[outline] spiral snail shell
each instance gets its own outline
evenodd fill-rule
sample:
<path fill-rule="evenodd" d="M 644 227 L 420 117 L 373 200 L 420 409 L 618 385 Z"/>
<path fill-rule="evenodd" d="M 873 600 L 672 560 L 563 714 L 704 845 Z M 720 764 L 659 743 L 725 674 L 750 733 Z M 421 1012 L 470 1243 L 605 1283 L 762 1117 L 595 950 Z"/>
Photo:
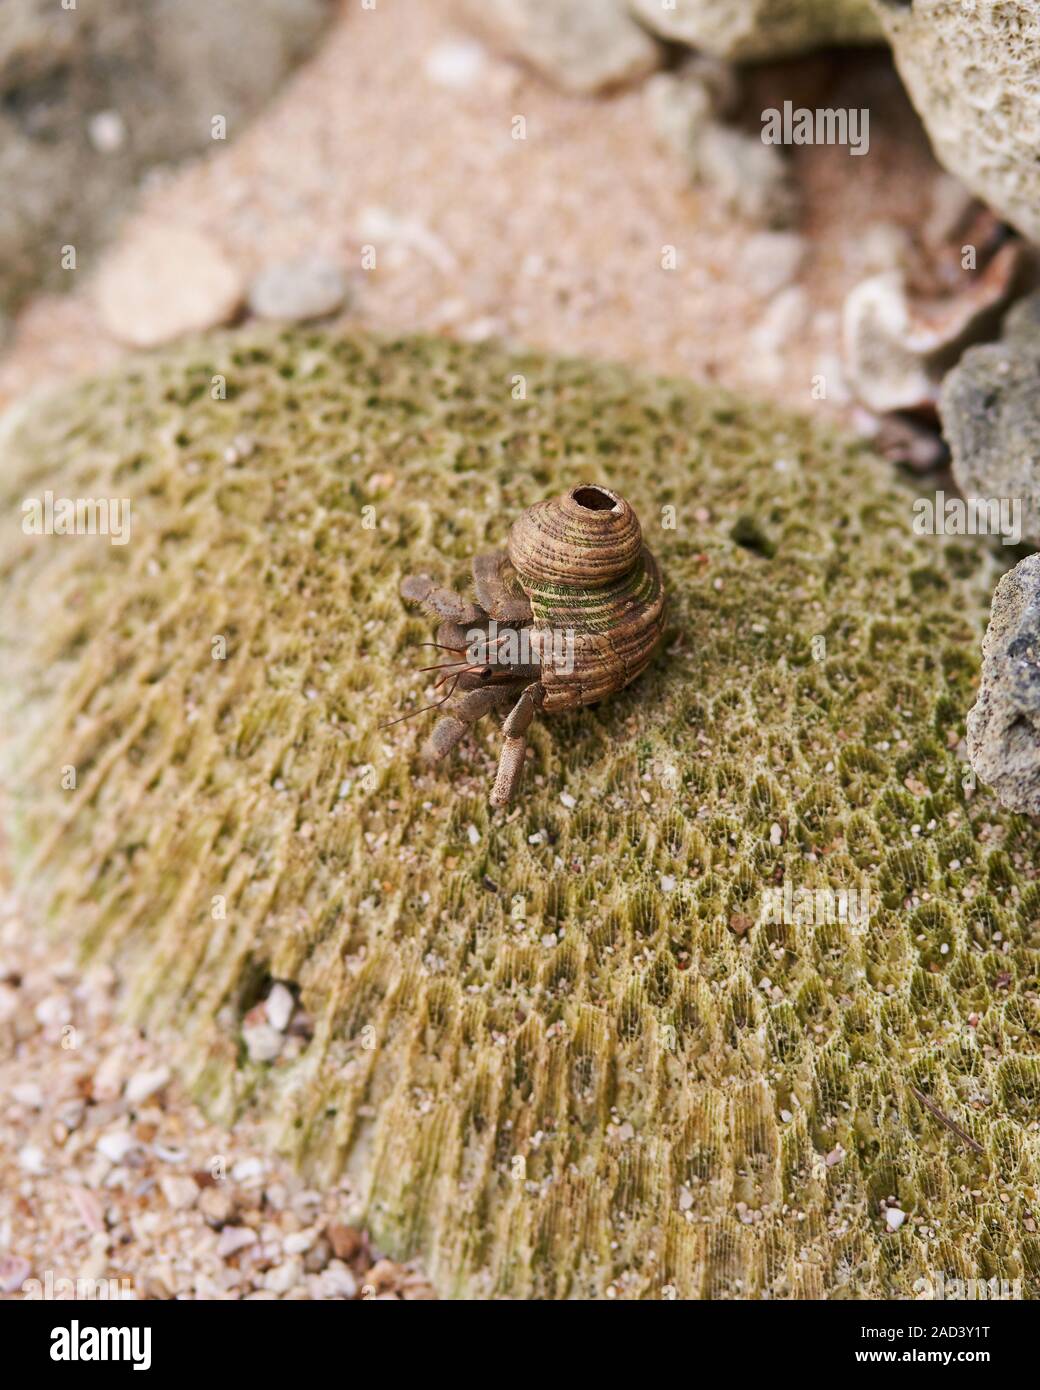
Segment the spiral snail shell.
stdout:
<path fill-rule="evenodd" d="M 498 806 L 508 802 L 517 787 L 525 759 L 527 730 L 537 711 L 550 712 L 591 704 L 628 685 L 646 668 L 663 632 L 665 593 L 658 565 L 643 541 L 639 521 L 630 505 L 613 490 L 598 484 L 581 484 L 561 496 L 532 505 L 512 524 L 506 550 L 477 555 L 472 562 L 476 603 L 420 574 L 403 580 L 401 594 L 442 617 L 434 645 L 454 658 L 434 668 L 442 673 L 436 687 L 450 682 L 448 693 L 428 709 L 451 702 L 451 711 L 439 720 L 425 746 L 428 757 L 438 760 L 458 744 L 468 728 L 492 709 L 504 712 L 504 743 L 491 801 Z"/>
<path fill-rule="evenodd" d="M 662 634 L 665 595 L 658 565 L 643 541 L 640 523 L 629 502 L 602 485 L 583 484 L 556 498 L 532 505 L 513 525 L 508 538 L 508 556 L 531 607 L 534 628 L 573 634 L 573 662 L 571 671 L 543 665 L 544 709 L 548 711 L 590 704 L 629 684 L 645 669 Z"/>

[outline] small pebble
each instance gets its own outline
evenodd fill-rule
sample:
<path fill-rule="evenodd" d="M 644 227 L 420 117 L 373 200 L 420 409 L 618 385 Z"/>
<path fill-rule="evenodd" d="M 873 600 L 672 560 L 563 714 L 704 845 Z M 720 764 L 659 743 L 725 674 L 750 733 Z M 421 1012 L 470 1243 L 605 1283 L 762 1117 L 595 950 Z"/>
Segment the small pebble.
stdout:
<path fill-rule="evenodd" d="M 486 63 L 486 54 L 484 48 L 474 40 L 459 38 L 444 41 L 433 45 L 427 53 L 424 62 L 424 72 L 429 81 L 438 86 L 453 89 L 463 89 L 471 86 L 481 73 Z"/>
<path fill-rule="evenodd" d="M 342 305 L 346 295 L 346 280 L 337 264 L 314 255 L 265 267 L 252 283 L 248 295 L 249 310 L 257 317 L 285 321 L 304 321 L 326 317 L 336 312 Z"/>
<path fill-rule="evenodd" d="M 284 1294 L 303 1280 L 303 1263 L 297 1258 L 293 1258 L 280 1265 L 274 1267 L 267 1271 L 264 1277 L 264 1287 L 274 1293 Z"/>
<path fill-rule="evenodd" d="M 43 1094 L 39 1085 L 33 1082 L 25 1082 L 14 1085 L 11 1090 L 11 1095 L 15 1102 L 34 1110 L 39 1110 L 43 1104 Z"/>
<path fill-rule="evenodd" d="M 246 1183 L 259 1178 L 263 1175 L 263 1162 L 257 1157 L 247 1157 L 236 1162 L 232 1170 L 232 1177 L 235 1182 Z"/>
<path fill-rule="evenodd" d="M 159 1181 L 160 1188 L 169 1206 L 174 1210 L 185 1210 L 195 1205 L 199 1192 L 198 1186 L 193 1178 L 181 1175 L 164 1175 Z"/>
<path fill-rule="evenodd" d="M 351 1299 L 357 1296 L 358 1289 L 357 1279 L 352 1271 L 338 1261 L 334 1261 L 318 1276 L 323 1297 Z"/>
<path fill-rule="evenodd" d="M 30 1144 L 22 1147 L 18 1153 L 18 1162 L 20 1167 L 31 1176 L 42 1176 L 46 1171 L 46 1163 L 44 1153 L 38 1146 Z"/>
<path fill-rule="evenodd" d="M 132 1135 L 124 1130 L 113 1130 L 101 1135 L 96 1144 L 97 1150 L 110 1162 L 117 1165 L 123 1162 L 130 1153 L 140 1146 Z"/>
<path fill-rule="evenodd" d="M 119 112 L 112 110 L 97 112 L 90 118 L 87 125 L 88 139 L 95 149 L 102 153 L 112 153 L 122 148 L 126 141 L 127 132 L 125 122 Z"/>
<path fill-rule="evenodd" d="M 126 1098 L 132 1105 L 140 1104 L 163 1089 L 169 1082 L 171 1074 L 169 1068 L 161 1066 L 153 1069 L 134 1073 L 127 1081 L 125 1091 Z"/>
<path fill-rule="evenodd" d="M 250 1227 L 243 1227 L 225 1226 L 220 1234 L 217 1245 L 217 1255 L 222 1259 L 227 1259 L 232 1255 L 257 1242 L 257 1232 Z"/>
<path fill-rule="evenodd" d="M 200 331 L 228 322 L 237 312 L 243 299 L 243 283 L 238 269 L 212 240 L 194 232 L 165 225 L 138 228 L 112 252 L 101 268 L 94 288 L 97 306 L 104 327 L 118 341 L 140 348 L 154 347 L 188 333 Z"/>
<path fill-rule="evenodd" d="M 268 1023 L 281 1034 L 288 1027 L 295 1005 L 294 997 L 288 987 L 280 982 L 276 982 L 272 988 L 265 1003 L 265 1009 Z"/>
<path fill-rule="evenodd" d="M 271 1062 L 280 1055 L 284 1040 L 282 1034 L 267 1022 L 255 1022 L 243 1027 L 242 1034 L 250 1060 L 257 1063 Z"/>
<path fill-rule="evenodd" d="M 284 1238 L 283 1247 L 286 1254 L 291 1256 L 305 1254 L 311 1247 L 317 1238 L 317 1232 L 313 1228 L 291 1233 Z"/>
<path fill-rule="evenodd" d="M 0 1293 L 9 1294 L 20 1291 L 24 1282 L 31 1276 L 31 1267 L 27 1259 L 11 1254 L 0 1256 Z"/>

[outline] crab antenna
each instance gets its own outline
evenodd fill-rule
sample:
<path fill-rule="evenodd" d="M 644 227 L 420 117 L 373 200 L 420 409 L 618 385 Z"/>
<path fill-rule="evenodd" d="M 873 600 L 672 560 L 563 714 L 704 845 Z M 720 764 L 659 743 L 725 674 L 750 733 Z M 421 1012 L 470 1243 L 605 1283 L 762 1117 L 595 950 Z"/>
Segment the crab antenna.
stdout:
<path fill-rule="evenodd" d="M 443 698 L 417 710 L 408 713 L 394 720 L 383 723 L 377 726 L 381 729 L 387 728 L 441 706 L 449 700 L 453 694 L 459 677 L 463 673 L 459 673 L 454 678 L 455 683 Z"/>
<path fill-rule="evenodd" d="M 447 670 L 457 666 L 466 664 L 464 657 L 459 660 L 442 664 L 438 664 L 423 668 L 417 668 L 418 673 L 425 673 L 433 671 L 438 671 Z"/>

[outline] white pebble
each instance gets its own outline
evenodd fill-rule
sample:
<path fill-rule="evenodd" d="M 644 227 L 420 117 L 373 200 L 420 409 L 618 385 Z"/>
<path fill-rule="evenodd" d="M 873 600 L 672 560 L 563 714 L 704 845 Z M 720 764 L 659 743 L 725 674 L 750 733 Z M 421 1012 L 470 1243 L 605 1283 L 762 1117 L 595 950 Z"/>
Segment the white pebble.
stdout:
<path fill-rule="evenodd" d="M 232 1169 L 232 1177 L 235 1182 L 245 1183 L 263 1176 L 263 1162 L 258 1158 L 250 1157 L 239 1160 Z"/>
<path fill-rule="evenodd" d="M 242 1034 L 250 1060 L 257 1063 L 265 1063 L 273 1061 L 280 1055 L 284 1042 L 283 1035 L 268 1023 L 258 1022 L 244 1027 Z"/>
<path fill-rule="evenodd" d="M 886 1208 L 885 1215 L 885 1220 L 888 1227 L 893 1232 L 899 1230 L 906 1218 L 906 1214 L 897 1208 Z"/>
<path fill-rule="evenodd" d="M 89 119 L 87 127 L 88 139 L 95 149 L 103 153 L 111 153 L 121 148 L 125 143 L 127 132 L 125 123 L 119 112 L 112 110 L 97 112 Z"/>
<path fill-rule="evenodd" d="M 165 1175 L 159 1179 L 159 1185 L 168 1205 L 174 1210 L 185 1210 L 194 1206 L 199 1194 L 199 1187 L 193 1178 L 182 1175 Z"/>
<path fill-rule="evenodd" d="M 338 1298 L 351 1299 L 355 1297 L 358 1287 L 356 1278 L 350 1269 L 338 1261 L 333 1261 L 319 1276 L 324 1296 L 328 1298 Z"/>
<path fill-rule="evenodd" d="M 132 1135 L 125 1130 L 114 1130 L 101 1135 L 96 1144 L 96 1149 L 113 1164 L 121 1164 L 131 1152 L 140 1146 Z"/>
<path fill-rule="evenodd" d="M 43 1102 L 43 1094 L 39 1085 L 33 1082 L 26 1082 L 13 1085 L 11 1092 L 12 1099 L 17 1103 L 32 1109 L 41 1109 Z"/>
<path fill-rule="evenodd" d="M 280 1265 L 268 1270 L 264 1277 L 264 1288 L 279 1294 L 283 1294 L 302 1282 L 303 1272 L 302 1262 L 297 1258 L 293 1258 Z"/>
<path fill-rule="evenodd" d="M 282 982 L 275 982 L 265 1002 L 265 1010 L 268 1021 L 272 1027 L 280 1033 L 284 1032 L 290 1021 L 296 1003 L 291 992 Z"/>
<path fill-rule="evenodd" d="M 293 1232 L 286 1236 L 283 1242 L 284 1251 L 288 1255 L 302 1255 L 312 1248 L 317 1238 L 317 1232 L 314 1227 L 297 1232 Z"/>
<path fill-rule="evenodd" d="M 220 1233 L 217 1246 L 217 1254 L 219 1258 L 224 1259 L 257 1242 L 257 1232 L 251 1228 L 243 1227 L 225 1226 Z"/>
<path fill-rule="evenodd" d="M 485 51 L 481 45 L 473 40 L 461 38 L 445 41 L 434 45 L 427 53 L 424 64 L 425 76 L 436 85 L 453 89 L 462 89 L 471 85 L 485 65 Z"/>
<path fill-rule="evenodd" d="M 46 1170 L 45 1157 L 43 1152 L 38 1146 L 29 1144 L 22 1147 L 18 1153 L 18 1162 L 23 1171 L 33 1176 L 42 1176 Z"/>
<path fill-rule="evenodd" d="M 35 1010 L 35 1016 L 38 1022 L 44 1027 L 61 1026 L 69 1022 L 71 1018 L 71 1008 L 67 997 L 63 995 L 53 995 L 41 1000 Z"/>
<path fill-rule="evenodd" d="M 135 1073 L 127 1081 L 125 1091 L 127 1100 L 134 1104 L 139 1104 L 155 1094 L 168 1084 L 171 1074 L 168 1067 L 160 1067 Z"/>

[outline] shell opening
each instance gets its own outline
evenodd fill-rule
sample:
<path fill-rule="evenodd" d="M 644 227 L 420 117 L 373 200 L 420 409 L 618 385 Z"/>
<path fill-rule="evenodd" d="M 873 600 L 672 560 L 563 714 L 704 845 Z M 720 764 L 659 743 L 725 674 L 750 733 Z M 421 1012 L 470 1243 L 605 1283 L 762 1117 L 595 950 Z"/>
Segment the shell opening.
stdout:
<path fill-rule="evenodd" d="M 601 487 L 590 485 L 580 487 L 574 490 L 571 495 L 574 501 L 580 506 L 591 511 L 613 511 L 620 510 L 620 505 L 618 499 Z"/>

